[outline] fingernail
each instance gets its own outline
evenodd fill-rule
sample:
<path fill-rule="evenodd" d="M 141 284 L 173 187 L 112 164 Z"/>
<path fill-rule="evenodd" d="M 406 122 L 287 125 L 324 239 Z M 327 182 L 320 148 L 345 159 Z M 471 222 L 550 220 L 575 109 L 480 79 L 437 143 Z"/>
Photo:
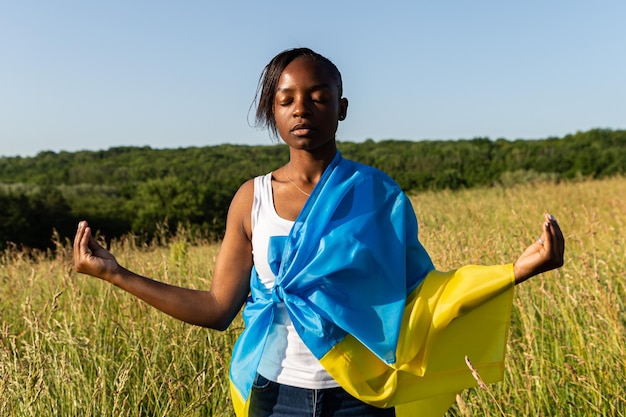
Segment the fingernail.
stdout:
<path fill-rule="evenodd" d="M 549 217 L 552 222 L 557 223 L 558 223 L 556 219 L 553 215 L 550 214 Z"/>

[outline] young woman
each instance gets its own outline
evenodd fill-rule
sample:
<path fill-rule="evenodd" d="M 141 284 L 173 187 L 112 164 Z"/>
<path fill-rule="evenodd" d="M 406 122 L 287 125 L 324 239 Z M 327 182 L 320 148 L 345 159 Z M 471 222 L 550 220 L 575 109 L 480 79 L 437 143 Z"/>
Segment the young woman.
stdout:
<path fill-rule="evenodd" d="M 74 244 L 75 270 L 101 278 L 137 296 L 162 311 L 188 323 L 225 330 L 243 306 L 246 329 L 235 346 L 231 368 L 231 391 L 238 416 L 382 416 L 443 413 L 458 391 L 472 384 L 471 374 L 462 362 L 469 355 L 484 379 L 499 379 L 513 284 L 563 265 L 564 239 L 556 220 L 547 214 L 540 235 L 512 265 L 468 267 L 445 273 L 437 271 L 417 238 L 417 223 L 408 199 L 391 179 L 378 170 L 342 158 L 334 140 L 338 123 L 347 117 L 348 101 L 342 95 L 342 78 L 334 63 L 307 48 L 282 51 L 265 68 L 259 86 L 257 121 L 289 145 L 289 162 L 269 174 L 246 181 L 235 194 L 228 213 L 225 235 L 216 262 L 210 290 L 204 291 L 176 287 L 138 275 L 119 265 L 113 256 L 94 240 L 87 222 L 80 221 Z M 481 337 L 471 337 L 459 353 L 450 342 L 480 325 Z"/>

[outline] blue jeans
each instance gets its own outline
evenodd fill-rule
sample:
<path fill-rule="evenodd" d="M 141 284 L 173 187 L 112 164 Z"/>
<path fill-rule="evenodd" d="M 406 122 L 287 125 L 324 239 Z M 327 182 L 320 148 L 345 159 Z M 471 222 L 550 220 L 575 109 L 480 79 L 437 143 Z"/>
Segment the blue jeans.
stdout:
<path fill-rule="evenodd" d="M 353 397 L 342 388 L 316 389 L 309 389 L 293 387 L 270 381 L 262 376 L 257 374 L 251 393 L 249 415 L 251 417 L 298 417 L 302 416 L 321 417 L 395 417 L 395 412 L 394 408 L 382 409 L 369 405 Z"/>

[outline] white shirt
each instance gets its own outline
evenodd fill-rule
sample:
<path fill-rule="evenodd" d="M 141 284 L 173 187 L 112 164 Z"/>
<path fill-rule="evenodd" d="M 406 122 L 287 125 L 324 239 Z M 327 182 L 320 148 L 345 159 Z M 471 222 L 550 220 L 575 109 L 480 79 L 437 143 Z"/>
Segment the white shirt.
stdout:
<path fill-rule="evenodd" d="M 317 359 L 306 346 L 297 333 L 285 308 L 284 304 L 278 302 L 275 306 L 274 318 L 258 369 L 259 374 L 272 381 L 287 385 L 311 389 L 320 389 L 340 386 L 326 371 Z M 272 188 L 272 173 L 254 178 L 254 196 L 251 221 L 252 233 L 253 261 L 261 283 L 268 289 L 272 290 L 276 278 L 271 270 L 267 259 L 270 236 L 288 236 L 294 222 L 280 217 L 275 209 Z"/>

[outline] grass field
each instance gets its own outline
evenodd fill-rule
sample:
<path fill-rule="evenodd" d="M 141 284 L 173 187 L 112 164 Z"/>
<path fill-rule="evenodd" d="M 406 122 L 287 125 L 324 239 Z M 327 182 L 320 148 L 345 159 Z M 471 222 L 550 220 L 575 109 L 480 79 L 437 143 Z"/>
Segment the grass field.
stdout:
<path fill-rule="evenodd" d="M 567 239 L 565 265 L 560 271 L 543 274 L 517 287 L 503 383 L 464 391 L 448 415 L 464 416 L 626 416 L 626 179 L 619 179 L 555 184 L 537 184 L 507 188 L 429 193 L 412 197 L 420 225 L 420 237 L 439 269 L 445 270 L 468 264 L 510 263 L 538 236 L 544 211 L 556 215 Z M 54 255 L 6 251 L 0 257 L 0 416 L 232 416 L 227 390 L 230 350 L 242 326 L 238 318 L 228 331 L 221 333 L 179 323 L 104 282 L 72 272 L 70 244 L 62 242 Z M 183 233 L 166 245 L 138 246 L 131 238 L 112 243 L 112 249 L 120 263 L 149 276 L 172 283 L 198 288 L 208 288 L 218 245 L 191 239 Z"/>

